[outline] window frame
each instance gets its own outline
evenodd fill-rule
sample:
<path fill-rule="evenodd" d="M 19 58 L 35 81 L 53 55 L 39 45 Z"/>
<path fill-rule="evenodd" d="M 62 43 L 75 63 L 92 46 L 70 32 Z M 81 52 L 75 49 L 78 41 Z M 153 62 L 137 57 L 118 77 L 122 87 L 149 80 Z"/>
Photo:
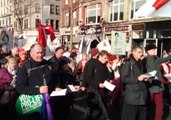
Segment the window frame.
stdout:
<path fill-rule="evenodd" d="M 116 21 L 120 21 L 124 20 L 124 4 L 125 0 L 113 0 L 113 1 L 109 3 L 109 21 L 112 22 Z M 123 10 L 121 9 L 123 6 Z M 116 7 L 118 9 L 115 10 Z M 116 12 L 114 11 L 118 11 Z M 116 13 L 116 15 L 114 14 Z"/>
<path fill-rule="evenodd" d="M 101 8 L 100 8 L 100 4 L 94 4 L 86 7 L 86 10 L 85 11 L 86 11 L 85 20 L 86 20 L 86 23 L 88 26 L 89 24 L 99 24 L 100 23 L 100 10 Z M 95 11 L 95 22 L 91 23 L 91 21 L 88 21 L 88 18 L 89 18 L 90 14 L 89 14 L 89 11 L 90 13 L 93 13 L 92 11 Z M 95 5 L 95 7 L 94 8 L 91 8 L 89 9 L 89 7 L 91 7 Z M 99 14 L 99 16 L 98 15 Z M 88 17 L 87 17 L 88 16 Z M 99 18 L 98 17 L 99 17 Z M 99 19 L 99 20 L 98 20 Z"/>

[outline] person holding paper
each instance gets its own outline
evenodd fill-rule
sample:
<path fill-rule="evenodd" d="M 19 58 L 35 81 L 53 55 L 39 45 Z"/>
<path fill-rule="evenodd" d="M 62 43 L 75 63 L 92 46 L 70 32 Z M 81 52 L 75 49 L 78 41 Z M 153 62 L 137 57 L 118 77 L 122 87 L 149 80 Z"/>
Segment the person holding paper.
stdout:
<path fill-rule="evenodd" d="M 163 108 L 163 94 L 164 86 L 162 82 L 162 76 L 161 71 L 160 64 L 171 60 L 171 55 L 167 56 L 169 57 L 162 58 L 158 57 L 157 54 L 157 48 L 155 44 L 151 43 L 150 42 L 147 46 L 146 44 L 145 50 L 147 54 L 146 59 L 145 57 L 147 72 L 150 72 L 155 70 L 157 71 L 156 76 L 155 78 L 151 79 L 150 80 L 148 84 L 148 88 L 150 92 L 151 104 L 154 100 L 156 106 L 155 113 L 155 120 L 162 120 Z M 151 115 L 150 113 L 149 118 Z M 151 119 L 150 117 L 149 119 Z"/>
<path fill-rule="evenodd" d="M 125 86 L 124 99 L 122 111 L 121 120 L 146 120 L 147 114 L 147 91 L 146 82 L 148 79 L 148 77 L 144 75 L 145 71 L 144 67 L 143 62 L 141 59 L 143 54 L 142 52 L 142 48 L 138 46 L 137 46 L 133 48 L 132 53 L 128 59 L 124 61 L 124 62 L 121 67 L 120 74 L 121 80 Z"/>
<path fill-rule="evenodd" d="M 107 81 L 108 77 L 108 70 L 106 66 L 106 62 L 108 61 L 108 57 L 109 55 L 107 51 L 103 50 L 99 53 L 98 59 L 94 61 L 92 65 L 87 68 L 88 73 L 87 71 L 86 75 L 87 75 L 86 79 L 88 88 L 91 89 L 91 93 L 89 94 L 88 101 L 88 105 L 90 109 L 91 115 L 90 114 L 91 120 L 109 119 L 109 117 L 106 108 L 108 100 L 108 91 L 103 84 L 106 79 Z"/>

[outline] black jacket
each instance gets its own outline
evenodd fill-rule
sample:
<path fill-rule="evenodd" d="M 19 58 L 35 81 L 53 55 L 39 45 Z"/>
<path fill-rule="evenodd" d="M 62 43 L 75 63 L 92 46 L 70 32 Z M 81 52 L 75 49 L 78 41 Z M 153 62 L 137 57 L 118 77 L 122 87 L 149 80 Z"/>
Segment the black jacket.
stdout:
<path fill-rule="evenodd" d="M 52 78 L 52 74 L 51 67 L 49 67 L 49 62 L 45 61 L 45 60 L 41 62 L 35 62 L 35 61 L 31 59 L 24 63 L 24 64 L 19 70 L 17 75 L 17 79 L 16 88 L 17 92 L 21 94 L 33 95 L 40 94 L 39 89 L 40 86 L 44 85 L 43 77 L 43 75 L 46 80 L 47 85 L 49 89 L 49 93 L 50 92 L 54 89 L 53 85 L 54 85 Z M 28 69 L 33 69 L 29 72 Z M 34 69 L 32 68 L 36 68 Z M 40 67 L 41 66 L 43 67 Z"/>
<path fill-rule="evenodd" d="M 122 65 L 121 70 L 121 79 L 122 81 L 125 85 L 125 91 L 124 102 L 132 105 L 145 105 L 147 100 L 147 91 L 146 84 L 147 83 L 138 81 L 138 76 L 144 73 L 144 66 L 142 62 L 143 61 L 136 61 L 132 55 L 129 59 L 125 62 L 126 63 Z"/>
<path fill-rule="evenodd" d="M 106 64 L 102 64 L 99 60 L 95 60 L 87 70 L 86 78 L 87 80 L 86 79 L 89 88 L 91 88 L 98 92 L 102 98 L 102 100 L 106 103 L 108 100 L 108 90 L 104 88 L 99 88 L 99 84 L 104 82 L 104 81 L 108 79 L 108 70 L 106 66 Z"/>

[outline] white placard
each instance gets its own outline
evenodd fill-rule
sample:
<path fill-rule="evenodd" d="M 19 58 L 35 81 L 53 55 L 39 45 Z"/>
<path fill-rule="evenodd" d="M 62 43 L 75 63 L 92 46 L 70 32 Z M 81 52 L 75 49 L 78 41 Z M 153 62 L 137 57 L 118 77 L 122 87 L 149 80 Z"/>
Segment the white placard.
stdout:
<path fill-rule="evenodd" d="M 150 78 L 155 77 L 157 72 L 158 71 L 154 70 L 150 72 L 143 74 Z"/>
<path fill-rule="evenodd" d="M 111 91 L 113 91 L 116 86 L 105 80 L 103 84 L 105 87 L 107 89 Z"/>
<path fill-rule="evenodd" d="M 65 96 L 66 94 L 67 89 L 60 89 L 62 90 L 54 91 L 49 95 L 53 97 L 54 96 Z"/>
<path fill-rule="evenodd" d="M 69 89 L 73 92 L 77 92 L 78 90 L 77 91 L 73 85 L 68 85 Z"/>

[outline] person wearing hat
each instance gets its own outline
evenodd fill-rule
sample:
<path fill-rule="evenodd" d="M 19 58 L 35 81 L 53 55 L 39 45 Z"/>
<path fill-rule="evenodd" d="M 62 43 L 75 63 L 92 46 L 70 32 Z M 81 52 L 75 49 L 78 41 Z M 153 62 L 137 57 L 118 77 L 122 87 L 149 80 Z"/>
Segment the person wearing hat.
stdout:
<path fill-rule="evenodd" d="M 162 82 L 162 75 L 161 71 L 160 64 L 171 60 L 171 55 L 167 56 L 169 57 L 162 58 L 158 57 L 157 54 L 157 48 L 155 44 L 151 43 L 150 42 L 147 46 L 146 44 L 145 50 L 147 54 L 146 58 L 144 59 L 146 63 L 146 68 L 148 73 L 149 72 L 156 70 L 157 71 L 156 76 L 156 77 L 150 79 L 148 85 L 147 84 L 150 94 L 150 96 L 151 100 L 150 98 L 151 104 L 154 100 L 156 108 L 155 111 L 155 120 L 162 120 L 163 108 L 163 96 L 164 86 Z M 150 113 L 149 117 L 151 116 L 151 112 L 148 113 Z M 149 119 L 151 119 L 150 117 Z M 150 108 L 151 110 L 151 107 Z"/>
<path fill-rule="evenodd" d="M 22 67 L 24 63 L 27 59 L 27 50 L 26 52 L 24 48 L 20 48 L 19 51 L 19 67 Z"/>
<path fill-rule="evenodd" d="M 96 48 L 92 48 L 90 51 L 91 57 L 86 63 L 84 67 L 84 69 L 82 77 L 83 77 L 82 80 L 82 86 L 81 84 L 83 91 L 85 88 L 86 86 L 87 88 L 87 83 L 86 79 L 87 81 L 87 76 L 89 67 L 93 65 L 96 60 L 98 56 L 99 50 Z"/>

